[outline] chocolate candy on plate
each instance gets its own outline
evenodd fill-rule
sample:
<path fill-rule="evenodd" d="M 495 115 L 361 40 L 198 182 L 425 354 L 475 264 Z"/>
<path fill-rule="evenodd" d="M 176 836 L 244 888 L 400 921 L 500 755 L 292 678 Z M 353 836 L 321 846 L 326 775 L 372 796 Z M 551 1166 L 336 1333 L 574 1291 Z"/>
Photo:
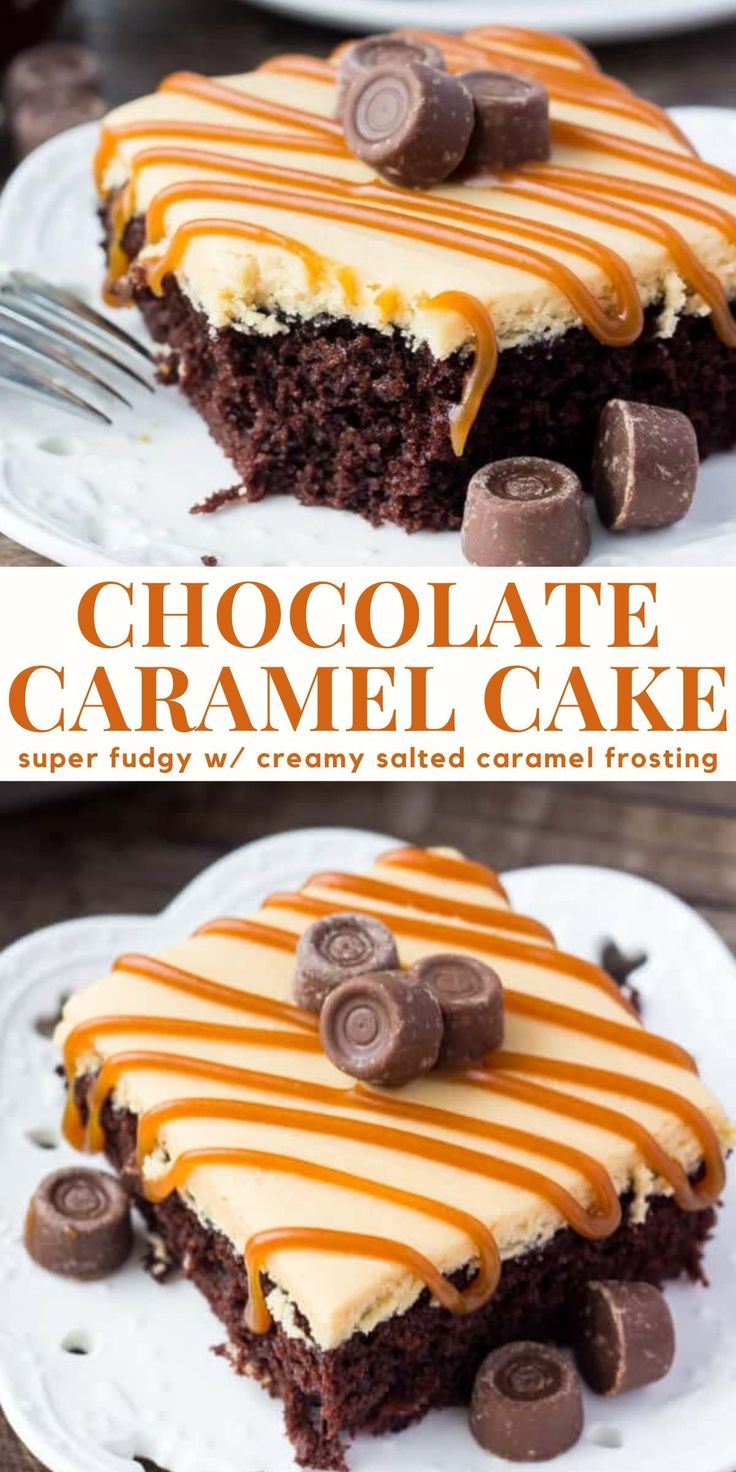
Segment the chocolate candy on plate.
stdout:
<path fill-rule="evenodd" d="M 668 1373 L 673 1363 L 675 1348 L 674 1326 L 666 1300 L 660 1290 L 646 1282 L 601 1281 L 588 1283 L 582 1298 L 576 1336 L 576 1353 L 580 1372 L 592 1389 L 603 1395 L 614 1395 L 658 1381 Z"/>
<path fill-rule="evenodd" d="M 50 42 L 27 49 L 17 55 L 8 68 L 3 83 L 4 100 L 11 111 L 27 96 L 47 92 L 50 88 L 84 89 L 94 91 L 100 91 L 101 77 L 99 62 L 93 51 L 83 45 L 59 42 Z"/>
<path fill-rule="evenodd" d="M 25 1245 L 30 1255 L 40 1266 L 54 1273 L 82 1280 L 95 1280 L 111 1274 L 124 1263 L 130 1252 L 133 1241 L 129 1198 L 120 1181 L 109 1173 L 70 1166 L 56 1171 L 43 1180 L 32 1197 L 25 1222 Z"/>
<path fill-rule="evenodd" d="M 601 520 L 612 531 L 667 526 L 683 518 L 689 510 L 696 490 L 699 462 L 698 444 L 693 424 L 687 416 L 679 411 L 612 399 L 604 408 L 599 424 L 593 462 L 593 493 Z"/>
<path fill-rule="evenodd" d="M 573 1364 L 561 1351 L 543 1344 L 521 1341 L 502 1346 L 491 1352 L 481 1364 L 473 1387 L 470 1415 L 471 1430 L 477 1442 L 487 1451 L 513 1462 L 533 1462 L 551 1459 L 567 1450 L 579 1440 L 584 1422 L 580 1384 Z"/>
<path fill-rule="evenodd" d="M 516 457 L 495 462 L 477 471 L 470 481 L 464 511 L 461 535 L 462 550 L 467 562 L 477 566 L 521 566 L 578 565 L 584 560 L 590 548 L 590 532 L 581 482 L 572 470 L 553 461 L 532 457 Z"/>

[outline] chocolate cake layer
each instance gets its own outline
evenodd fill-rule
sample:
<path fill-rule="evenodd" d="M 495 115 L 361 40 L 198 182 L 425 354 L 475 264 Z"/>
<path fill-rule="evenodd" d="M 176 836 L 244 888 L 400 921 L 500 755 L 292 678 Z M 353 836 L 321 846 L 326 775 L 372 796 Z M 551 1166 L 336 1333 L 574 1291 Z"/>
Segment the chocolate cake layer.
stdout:
<path fill-rule="evenodd" d="M 410 531 L 459 527 L 470 475 L 487 462 L 526 453 L 561 461 L 588 481 L 598 414 L 613 397 L 684 411 L 695 424 L 701 457 L 731 448 L 736 442 L 736 353 L 719 340 L 708 317 L 682 316 L 672 337 L 657 336 L 660 308 L 648 308 L 643 335 L 629 347 L 610 349 L 580 327 L 557 339 L 504 350 L 462 456 L 456 457 L 450 441 L 450 410 L 460 401 L 468 360 L 461 353 L 439 361 L 425 345 L 414 349 L 399 332 L 384 333 L 343 320 L 292 321 L 281 335 L 266 337 L 231 328 L 214 330 L 169 276 L 162 298 L 139 285 L 134 292 L 153 339 L 171 349 L 166 378 L 176 379 L 234 465 L 248 501 L 277 493 L 294 495 L 301 503 L 355 510 L 374 524 L 391 521 Z M 141 221 L 133 221 L 125 237 L 126 250 L 134 257 L 142 241 Z"/>
<path fill-rule="evenodd" d="M 161 1237 L 173 1262 L 196 1284 L 226 1328 L 229 1343 L 222 1349 L 238 1372 L 249 1375 L 284 1402 L 285 1425 L 300 1466 L 345 1472 L 347 1439 L 361 1431 L 374 1434 L 403 1429 L 431 1409 L 468 1402 L 475 1371 L 489 1349 L 514 1339 L 568 1339 L 569 1320 L 579 1290 L 591 1279 L 645 1280 L 658 1285 L 681 1276 L 702 1280 L 702 1250 L 716 1219 L 712 1209 L 686 1214 L 668 1197 L 653 1200 L 643 1224 L 630 1221 L 630 1198 L 623 1198 L 623 1223 L 608 1239 L 594 1243 L 563 1228 L 543 1247 L 506 1262 L 499 1287 L 487 1306 L 463 1318 L 431 1305 L 427 1292 L 405 1313 L 386 1320 L 368 1334 L 356 1333 L 335 1350 L 322 1350 L 305 1338 L 291 1337 L 276 1323 L 265 1336 L 250 1333 L 243 1322 L 248 1286 L 243 1261 L 223 1234 L 207 1228 L 176 1194 L 157 1206 L 144 1199 L 134 1163 L 136 1116 L 106 1104 L 102 1117 L 108 1159 L 122 1174 L 150 1228 Z M 90 1079 L 77 1082 L 77 1096 L 82 1106 Z"/>

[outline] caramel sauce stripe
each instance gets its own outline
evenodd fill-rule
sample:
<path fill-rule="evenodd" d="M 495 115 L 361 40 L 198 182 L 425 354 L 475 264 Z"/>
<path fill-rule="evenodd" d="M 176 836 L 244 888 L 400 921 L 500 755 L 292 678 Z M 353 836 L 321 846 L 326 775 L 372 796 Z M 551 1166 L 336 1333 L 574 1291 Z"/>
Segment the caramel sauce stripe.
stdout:
<path fill-rule="evenodd" d="M 423 223 L 417 212 L 410 215 L 394 207 L 386 208 L 363 201 L 372 197 L 386 204 L 386 197 L 378 185 L 371 197 L 367 187 L 318 178 L 316 185 L 290 190 L 272 182 L 269 187 L 202 180 L 171 185 L 161 190 L 150 205 L 146 216 L 147 244 L 155 247 L 165 233 L 167 210 L 183 202 L 243 203 L 350 224 L 390 236 L 402 237 L 511 267 L 544 281 L 563 294 L 572 308 L 596 339 L 608 345 L 629 345 L 641 333 L 641 313 L 632 307 L 633 277 L 627 281 L 625 263 L 618 261 L 617 288 L 627 286 L 626 309 L 610 316 L 571 268 L 527 244 L 522 246 L 493 235 L 445 225 L 436 219 L 437 205 L 428 206 L 432 219 Z M 179 270 L 190 242 L 205 233 L 218 233 L 229 238 L 254 238 L 241 220 L 214 220 L 205 214 L 179 225 L 161 256 L 146 263 L 148 285 L 159 294 L 166 276 Z M 506 217 L 501 219 L 501 228 L 554 245 L 557 233 L 553 227 L 525 226 Z M 584 249 L 601 260 L 612 254 L 588 241 Z M 438 210 L 453 215 L 453 202 L 442 200 Z M 466 219 L 471 207 L 458 206 L 454 216 Z M 480 224 L 491 211 L 478 211 Z M 276 168 L 267 170 L 275 180 L 278 176 Z M 283 247 L 296 253 L 294 243 L 287 245 Z M 493 217 L 493 226 L 499 225 L 499 214 Z M 583 250 L 582 236 L 577 248 Z"/>
<path fill-rule="evenodd" d="M 315 873 L 306 883 L 303 890 L 325 889 L 346 895 L 352 894 L 390 904 L 429 912 L 442 917 L 449 917 L 475 925 L 521 933 L 552 943 L 553 938 L 548 928 L 539 922 L 496 905 L 478 905 L 449 898 L 406 886 L 390 884 L 378 879 L 332 871 Z"/>
<path fill-rule="evenodd" d="M 468 1287 L 460 1292 L 427 1258 L 406 1244 L 378 1236 L 322 1228 L 304 1227 L 273 1228 L 252 1235 L 245 1246 L 245 1260 L 248 1277 L 247 1324 L 255 1334 L 268 1331 L 272 1319 L 264 1298 L 261 1277 L 268 1258 L 274 1250 L 309 1249 L 368 1257 L 401 1265 L 427 1286 L 442 1306 L 457 1314 L 467 1314 L 487 1302 L 498 1284 L 501 1268 L 497 1246 L 491 1231 L 470 1214 L 433 1199 L 315 1163 L 255 1150 L 214 1148 L 182 1153 L 164 1174 L 145 1183 L 146 1196 L 157 1203 L 176 1191 L 184 1191 L 192 1171 L 205 1166 L 239 1167 L 275 1171 L 354 1192 L 441 1220 L 466 1235 L 474 1246 L 480 1267 Z"/>
<path fill-rule="evenodd" d="M 599 966 L 551 947 L 468 927 L 461 924 L 453 925 L 437 920 L 387 910 L 378 903 L 361 905 L 350 899 L 349 904 L 353 912 L 371 916 L 387 923 L 397 936 L 409 938 L 428 944 L 436 942 L 443 946 L 455 943 L 490 958 L 511 959 L 548 970 L 552 970 L 603 992 L 640 1025 L 636 1013 L 615 983 Z M 269 896 L 264 907 L 269 910 L 290 912 L 309 922 L 335 912 L 335 903 L 302 892 L 278 892 Z M 249 928 L 252 922 L 226 918 L 208 922 L 198 933 L 231 933 L 221 928 L 234 926 L 236 934 L 242 924 Z M 247 939 L 250 931 L 246 928 L 242 936 Z M 294 946 L 298 938 L 292 933 Z"/>

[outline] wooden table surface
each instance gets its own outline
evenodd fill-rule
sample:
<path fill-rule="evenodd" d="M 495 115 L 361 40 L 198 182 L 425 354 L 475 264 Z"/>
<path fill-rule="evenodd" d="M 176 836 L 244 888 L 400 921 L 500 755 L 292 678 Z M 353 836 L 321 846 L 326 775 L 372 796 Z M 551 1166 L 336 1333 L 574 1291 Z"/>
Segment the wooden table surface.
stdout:
<path fill-rule="evenodd" d="M 453 844 L 499 869 L 553 862 L 588 863 L 623 868 L 669 886 L 712 922 L 736 952 L 736 784 L 540 784 L 399 784 L 119 785 L 114 788 L 65 792 L 63 786 L 17 790 L 19 801 L 32 797 L 36 805 L 0 815 L 0 946 L 35 928 L 71 916 L 116 912 L 156 912 L 208 863 L 251 838 L 296 827 L 329 823 L 374 828 L 420 844 Z M 39 1472 L 39 1465 L 20 1445 L 0 1416 L 0 1469 L 4 1472 Z"/>
<path fill-rule="evenodd" d="M 73 0 L 58 28 L 60 35 L 86 41 L 101 56 L 111 105 L 154 88 L 164 72 L 184 68 L 216 73 L 249 69 L 276 51 L 324 52 L 342 38 L 336 33 L 231 0 Z M 645 96 L 663 105 L 685 104 L 736 105 L 736 20 L 731 24 L 651 40 L 596 48 L 602 64 Z M 0 565 L 44 565 L 45 561 L 0 535 Z"/>

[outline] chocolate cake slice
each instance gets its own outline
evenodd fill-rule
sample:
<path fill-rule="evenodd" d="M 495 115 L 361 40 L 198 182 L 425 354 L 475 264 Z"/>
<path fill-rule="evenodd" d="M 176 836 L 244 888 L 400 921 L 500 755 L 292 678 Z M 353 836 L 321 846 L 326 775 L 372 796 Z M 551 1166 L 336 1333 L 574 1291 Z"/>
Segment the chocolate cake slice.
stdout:
<path fill-rule="evenodd" d="M 590 1279 L 697 1278 L 724 1175 L 723 1154 L 731 1138 L 729 1122 L 684 1048 L 646 1030 L 617 985 L 596 966 L 559 950 L 546 927 L 513 911 L 494 873 L 451 850 L 404 848 L 386 853 L 367 874 L 314 874 L 297 893 L 274 893 L 253 918 L 220 918 L 154 956 L 126 955 L 105 978 L 70 998 L 57 1034 L 69 1081 L 66 1134 L 78 1147 L 104 1151 L 125 1178 L 165 1252 L 198 1285 L 225 1326 L 231 1364 L 281 1398 L 298 1462 L 311 1467 L 342 1469 L 351 1435 L 402 1429 L 434 1407 L 467 1401 L 475 1371 L 489 1348 L 516 1338 L 566 1337 L 577 1294 Z M 321 1045 L 317 1015 L 293 1004 L 296 942 L 313 921 L 337 913 L 373 916 L 391 929 L 402 969 L 436 953 L 471 956 L 493 968 L 502 980 L 505 1022 L 501 1045 L 466 1067 L 437 1069 L 397 1089 L 358 1082 L 331 1064 Z"/>
<path fill-rule="evenodd" d="M 736 443 L 736 327 L 729 302 L 736 296 L 736 177 L 700 160 L 669 116 L 599 71 L 591 56 L 573 42 L 535 32 L 486 26 L 458 38 L 433 36 L 440 64 L 461 75 L 486 70 L 528 76 L 549 95 L 550 158 L 494 172 L 460 170 L 433 187 L 407 189 L 380 177 L 349 148 L 336 113 L 339 54 L 327 60 L 291 55 L 274 58 L 255 71 L 216 81 L 184 72 L 167 77 L 156 94 L 116 109 L 104 123 L 96 167 L 108 242 L 110 300 L 137 300 L 154 338 L 168 349 L 167 376 L 178 381 L 234 463 L 248 500 L 276 491 L 296 495 L 301 502 L 354 509 L 376 524 L 388 520 L 409 529 L 458 527 L 469 476 L 486 461 L 523 453 L 554 458 L 587 477 L 597 416 L 611 397 L 683 410 L 695 423 L 702 456 Z"/>

